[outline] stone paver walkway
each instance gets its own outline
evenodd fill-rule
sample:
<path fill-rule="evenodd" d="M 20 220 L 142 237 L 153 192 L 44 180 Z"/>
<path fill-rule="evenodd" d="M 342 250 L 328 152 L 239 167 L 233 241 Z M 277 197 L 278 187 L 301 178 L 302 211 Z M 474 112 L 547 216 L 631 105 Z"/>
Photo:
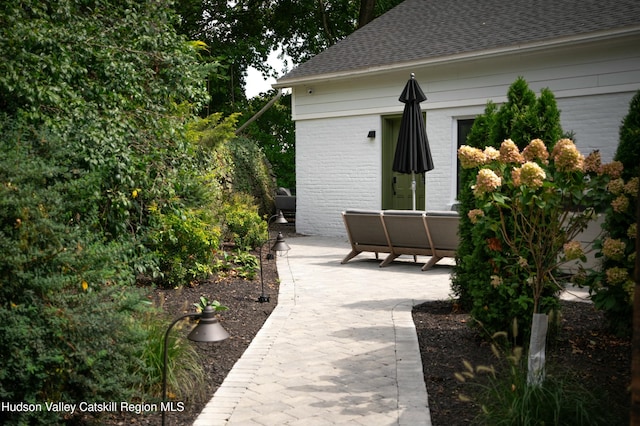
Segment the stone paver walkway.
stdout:
<path fill-rule="evenodd" d="M 427 393 L 424 382 L 417 337 L 411 315 L 412 306 L 428 300 L 447 299 L 450 294 L 450 279 L 452 260 L 446 259 L 429 271 L 420 271 L 422 263 L 414 264 L 409 256 L 384 268 L 379 267 L 372 254 L 363 254 L 343 266 L 340 261 L 350 250 L 347 241 L 325 237 L 296 237 L 287 241 L 291 249 L 286 257 L 278 258 L 278 269 L 281 281 L 278 305 L 255 338 L 195 422 L 194 426 L 240 425 L 245 426 L 396 425 L 431 425 Z M 429 258 L 419 257 L 424 263 Z"/>

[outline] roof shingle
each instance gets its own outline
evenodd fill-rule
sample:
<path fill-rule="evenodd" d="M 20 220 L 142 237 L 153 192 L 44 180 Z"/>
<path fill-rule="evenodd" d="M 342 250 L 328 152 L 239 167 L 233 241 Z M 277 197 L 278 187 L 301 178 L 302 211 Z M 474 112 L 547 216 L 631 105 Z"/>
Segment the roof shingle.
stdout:
<path fill-rule="evenodd" d="M 440 58 L 461 54 L 504 48 L 568 37 L 573 37 L 640 26 L 640 0 L 502 0 L 407 0 L 344 39 L 294 69 L 278 80 L 278 86 L 292 80 L 315 77 L 321 75 L 371 69 L 395 64 Z"/>

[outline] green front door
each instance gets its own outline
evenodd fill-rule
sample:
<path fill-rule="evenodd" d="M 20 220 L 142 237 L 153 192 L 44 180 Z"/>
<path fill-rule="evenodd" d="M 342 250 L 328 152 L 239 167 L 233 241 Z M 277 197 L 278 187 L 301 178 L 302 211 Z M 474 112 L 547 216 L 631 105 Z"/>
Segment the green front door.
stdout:
<path fill-rule="evenodd" d="M 401 116 L 395 117 L 387 117 L 383 118 L 382 156 L 382 209 L 412 210 L 412 191 L 411 187 L 412 179 L 411 174 L 403 174 L 392 171 L 392 167 L 399 131 L 401 120 Z M 416 186 L 416 210 L 424 210 L 425 202 L 425 191 L 424 174 L 415 174 Z"/>

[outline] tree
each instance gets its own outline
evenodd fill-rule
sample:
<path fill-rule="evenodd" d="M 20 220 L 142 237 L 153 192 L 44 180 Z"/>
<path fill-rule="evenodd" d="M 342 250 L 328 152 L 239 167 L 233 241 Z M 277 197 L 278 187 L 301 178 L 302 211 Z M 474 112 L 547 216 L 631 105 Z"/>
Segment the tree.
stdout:
<path fill-rule="evenodd" d="M 220 66 L 206 78 L 210 100 L 207 108 L 202 111 L 203 117 L 214 111 L 229 113 L 242 112 L 241 125 L 270 100 L 266 96 L 251 100 L 245 100 L 244 89 L 247 70 L 250 66 L 274 77 L 282 71 L 271 68 L 267 61 L 270 52 L 280 50 L 295 63 L 302 62 L 325 49 L 398 4 L 402 0 L 317 0 L 304 2 L 292 0 L 267 1 L 263 0 L 243 0 L 232 2 L 224 0 L 206 0 L 199 2 L 188 0 L 177 0 L 175 7 L 181 19 L 175 24 L 178 31 L 189 38 L 203 41 L 207 47 L 201 54 L 201 60 L 206 63 L 213 61 Z M 290 118 L 290 101 L 285 97 L 248 129 L 244 133 L 258 142 L 272 164 L 280 186 L 295 187 L 295 156 L 294 126 Z M 287 68 L 292 64 L 284 63 Z"/>
<path fill-rule="evenodd" d="M 269 75 L 275 76 L 283 70 L 274 70 L 266 61 L 270 53 L 281 49 L 284 57 L 289 57 L 294 63 L 300 63 L 319 53 L 401 2 L 401 0 L 322 0 L 306 1 L 284 0 L 271 1 L 261 0 L 242 0 L 231 2 L 224 0 L 205 0 L 199 3 L 188 0 L 178 0 L 175 7 L 181 19 L 177 24 L 178 31 L 191 39 L 201 40 L 207 44 L 208 50 L 205 60 L 216 60 L 224 66 L 225 72 L 223 78 L 213 76 L 209 78 L 209 89 L 211 96 L 210 110 L 232 112 L 243 105 L 243 90 L 247 69 L 251 66 Z M 285 68 L 292 65 L 285 62 Z"/>
<path fill-rule="evenodd" d="M 376 4 L 375 0 L 361 0 L 360 5 L 358 21 L 358 28 L 360 28 L 367 24 L 373 20 L 375 16 L 375 8 Z"/>
<path fill-rule="evenodd" d="M 295 127 L 291 117 L 291 94 L 282 96 L 277 103 L 267 110 L 260 119 L 250 124 L 243 132 L 246 136 L 259 142 L 273 169 L 277 182 L 277 187 L 295 188 Z M 267 97 L 259 96 L 249 101 L 248 115 L 253 115 L 266 102 Z"/>

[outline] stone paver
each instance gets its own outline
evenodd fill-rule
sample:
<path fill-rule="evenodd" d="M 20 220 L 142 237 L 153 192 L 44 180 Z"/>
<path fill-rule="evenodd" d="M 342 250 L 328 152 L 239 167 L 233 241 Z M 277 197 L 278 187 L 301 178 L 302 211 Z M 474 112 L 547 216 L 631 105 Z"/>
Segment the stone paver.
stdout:
<path fill-rule="evenodd" d="M 372 254 L 363 254 L 343 266 L 340 261 L 349 251 L 348 241 L 326 237 L 296 237 L 287 241 L 291 248 L 287 256 L 277 260 L 280 279 L 279 303 L 234 368 L 195 421 L 194 426 L 357 425 L 391 425 L 430 426 L 431 422 L 417 338 L 411 315 L 412 307 L 427 300 L 447 299 L 450 295 L 450 279 L 452 260 L 445 260 L 427 272 L 420 269 L 426 258 L 419 258 L 423 263 L 414 264 L 409 256 L 382 269 Z"/>

